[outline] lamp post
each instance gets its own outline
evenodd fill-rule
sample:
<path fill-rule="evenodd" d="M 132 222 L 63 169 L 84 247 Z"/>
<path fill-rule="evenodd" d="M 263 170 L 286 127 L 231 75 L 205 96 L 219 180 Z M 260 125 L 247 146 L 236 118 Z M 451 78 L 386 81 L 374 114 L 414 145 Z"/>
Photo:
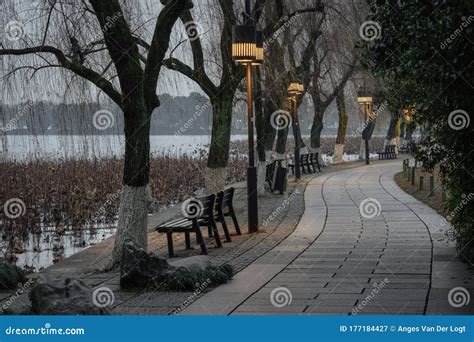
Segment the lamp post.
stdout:
<path fill-rule="evenodd" d="M 365 123 L 366 125 L 365 129 L 367 130 L 370 123 L 368 123 L 372 107 L 373 99 L 371 96 L 368 96 L 364 94 L 364 96 L 358 96 L 357 100 L 358 104 L 363 106 L 364 110 Z M 369 140 L 368 131 L 365 137 L 365 155 L 366 165 L 370 165 L 369 141 Z"/>
<path fill-rule="evenodd" d="M 257 171 L 255 165 L 254 130 L 253 100 L 252 87 L 252 65 L 260 65 L 263 61 L 263 32 L 257 31 L 250 14 L 250 0 L 246 0 L 245 4 L 244 25 L 238 25 L 233 27 L 232 38 L 232 57 L 235 62 L 246 66 L 247 79 L 248 107 L 248 134 L 249 164 L 247 170 L 247 185 L 248 207 L 248 232 L 253 233 L 258 231 L 258 208 L 257 185 Z"/>
<path fill-rule="evenodd" d="M 298 106 L 298 96 L 304 92 L 304 85 L 299 83 L 294 82 L 289 85 L 288 90 L 289 98 L 292 104 L 292 111 L 293 129 L 295 144 L 294 159 L 295 157 L 295 179 L 296 181 L 301 178 L 300 163 L 300 143 L 299 139 L 300 135 L 298 114 L 297 110 Z"/>

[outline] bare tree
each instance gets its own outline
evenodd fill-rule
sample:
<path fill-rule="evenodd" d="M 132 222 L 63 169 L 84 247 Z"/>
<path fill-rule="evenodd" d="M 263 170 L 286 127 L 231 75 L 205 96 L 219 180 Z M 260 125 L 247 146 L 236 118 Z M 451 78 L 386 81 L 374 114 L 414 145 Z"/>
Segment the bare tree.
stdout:
<path fill-rule="evenodd" d="M 191 0 L 167 0 L 160 10 L 152 6 L 154 13 L 152 35 L 145 51 L 139 47 L 146 43 L 139 31 L 144 24 L 133 21 L 136 13 L 140 13 L 138 2 L 128 7 L 125 1 L 114 0 L 102 1 L 98 0 L 80 1 L 52 0 L 45 1 L 37 8 L 29 8 L 29 11 L 40 11 L 36 21 L 41 34 L 12 43 L 6 42 L 1 46 L 0 55 L 15 57 L 31 55 L 31 59 L 20 59 L 26 64 L 10 72 L 33 71 L 33 75 L 43 69 L 49 69 L 51 73 L 58 68 L 73 75 L 71 82 L 75 82 L 79 77 L 91 83 L 118 105 L 123 112 L 125 137 L 125 157 L 118 227 L 112 259 L 112 265 L 118 265 L 122 256 L 122 247 L 126 241 L 131 241 L 138 247 L 147 249 L 147 215 L 151 197 L 149 188 L 150 128 L 150 119 L 154 109 L 160 105 L 156 92 L 158 80 L 165 56 L 169 46 L 172 29 L 180 15 L 193 6 Z"/>
<path fill-rule="evenodd" d="M 206 176 L 207 190 L 211 192 L 222 189 L 224 185 L 225 171 L 229 157 L 229 148 L 234 95 L 245 75 L 244 68 L 234 63 L 231 54 L 232 27 L 240 22 L 239 15 L 242 11 L 242 7 L 238 7 L 236 0 L 211 0 L 206 11 L 220 20 L 213 25 L 219 29 L 217 37 L 219 44 L 214 44 L 215 48 L 205 52 L 201 36 L 194 37 L 189 39 L 193 57 L 192 66 L 174 57 L 166 59 L 164 63 L 168 68 L 178 71 L 196 82 L 209 97 L 213 111 L 212 132 L 208 163 L 208 168 Z M 283 10 L 284 6 L 283 1 L 257 0 L 253 8 L 252 13 L 256 23 L 263 22 L 265 4 L 271 4 L 277 8 L 276 12 L 277 16 L 271 21 L 265 21 L 262 29 L 265 37 L 271 37 L 281 28 L 295 17 L 301 14 L 311 12 L 320 12 L 324 9 L 321 1 L 299 1 L 302 7 L 297 8 L 287 13 Z M 195 22 L 195 15 L 190 11 L 185 11 L 180 18 L 183 23 Z M 206 67 L 206 55 L 214 56 L 214 63 L 220 71 L 214 74 L 208 64 Z"/>

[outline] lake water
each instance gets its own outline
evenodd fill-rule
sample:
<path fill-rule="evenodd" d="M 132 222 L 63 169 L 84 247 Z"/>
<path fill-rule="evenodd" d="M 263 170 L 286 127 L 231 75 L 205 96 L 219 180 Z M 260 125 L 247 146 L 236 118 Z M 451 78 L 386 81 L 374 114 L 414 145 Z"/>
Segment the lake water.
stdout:
<path fill-rule="evenodd" d="M 25 160 L 29 158 L 48 159 L 71 158 L 112 157 L 122 157 L 124 154 L 124 136 L 115 135 L 105 136 L 99 136 L 65 135 L 61 136 L 53 135 L 43 135 L 39 136 L 25 135 L 10 135 L 1 137 L 6 140 L 0 144 L 7 153 L 3 152 L 4 156 L 9 160 Z M 150 137 L 150 150 L 152 154 L 172 154 L 176 155 L 191 154 L 199 149 L 207 149 L 210 143 L 210 136 L 198 135 L 187 135 L 177 136 L 173 135 L 159 136 L 155 135 Z M 232 135 L 231 140 L 233 141 L 246 139 L 247 135 Z"/>

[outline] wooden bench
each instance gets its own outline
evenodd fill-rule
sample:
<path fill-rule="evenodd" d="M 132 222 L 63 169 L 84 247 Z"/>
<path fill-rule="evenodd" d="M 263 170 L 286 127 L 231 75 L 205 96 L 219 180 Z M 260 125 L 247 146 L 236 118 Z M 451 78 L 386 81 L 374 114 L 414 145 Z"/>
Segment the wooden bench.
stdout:
<path fill-rule="evenodd" d="M 213 194 L 194 198 L 189 200 L 190 205 L 194 205 L 193 209 L 197 208 L 196 213 L 187 217 L 183 216 L 183 217 L 166 222 L 156 227 L 156 232 L 167 234 L 168 252 L 170 257 L 174 257 L 174 252 L 172 234 L 177 233 L 185 233 L 185 239 L 186 249 L 191 249 L 190 233 L 195 233 L 197 242 L 200 245 L 202 254 L 208 254 L 204 239 L 200 227 L 204 225 L 208 226 L 208 230 L 213 234 L 217 247 L 222 247 L 215 220 L 214 209 L 216 196 Z"/>
<path fill-rule="evenodd" d="M 390 159 L 395 159 L 397 158 L 395 150 L 395 145 L 386 145 L 384 151 L 382 152 L 378 152 L 379 160 Z"/>
<path fill-rule="evenodd" d="M 316 167 L 320 173 L 321 172 L 320 167 L 320 165 L 318 159 L 318 153 L 311 153 L 309 154 L 304 154 L 300 155 L 300 166 L 302 173 L 307 174 L 313 173 L 317 172 Z M 288 165 L 291 169 L 293 175 L 295 172 L 295 165 L 296 164 L 292 163 Z"/>
<path fill-rule="evenodd" d="M 410 153 L 414 151 L 414 144 L 413 142 L 409 142 L 405 145 L 402 145 L 399 149 L 400 153 Z"/>
<path fill-rule="evenodd" d="M 224 217 L 231 217 L 237 235 L 241 235 L 241 232 L 233 206 L 233 200 L 235 189 L 232 187 L 223 191 L 222 191 L 217 194 L 215 209 L 215 221 L 221 223 L 226 237 L 226 241 L 231 241 L 229 231 Z"/>
<path fill-rule="evenodd" d="M 310 163 L 315 173 L 316 171 L 316 166 L 317 168 L 319 173 L 321 170 L 319 162 L 319 153 L 315 152 L 316 153 L 310 153 Z"/>

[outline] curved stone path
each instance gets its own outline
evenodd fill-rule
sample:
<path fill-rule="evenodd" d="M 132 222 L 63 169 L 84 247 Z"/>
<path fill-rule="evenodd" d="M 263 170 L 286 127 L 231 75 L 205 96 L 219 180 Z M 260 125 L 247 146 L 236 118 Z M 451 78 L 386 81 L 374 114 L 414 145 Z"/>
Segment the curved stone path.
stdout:
<path fill-rule="evenodd" d="M 441 225 L 442 218 L 433 210 L 402 191 L 393 181 L 393 175 L 401 169 L 401 160 L 387 162 L 375 162 L 369 166 L 334 172 L 313 179 L 304 192 L 305 212 L 294 232 L 280 243 L 237 274 L 231 283 L 221 286 L 196 300 L 183 314 L 188 315 L 216 314 L 221 315 L 256 315 L 401 314 L 474 314 L 474 287 L 474 272 L 460 261 L 453 245 L 445 236 L 447 227 Z M 458 308 L 454 297 L 460 290 L 468 303 Z"/>

